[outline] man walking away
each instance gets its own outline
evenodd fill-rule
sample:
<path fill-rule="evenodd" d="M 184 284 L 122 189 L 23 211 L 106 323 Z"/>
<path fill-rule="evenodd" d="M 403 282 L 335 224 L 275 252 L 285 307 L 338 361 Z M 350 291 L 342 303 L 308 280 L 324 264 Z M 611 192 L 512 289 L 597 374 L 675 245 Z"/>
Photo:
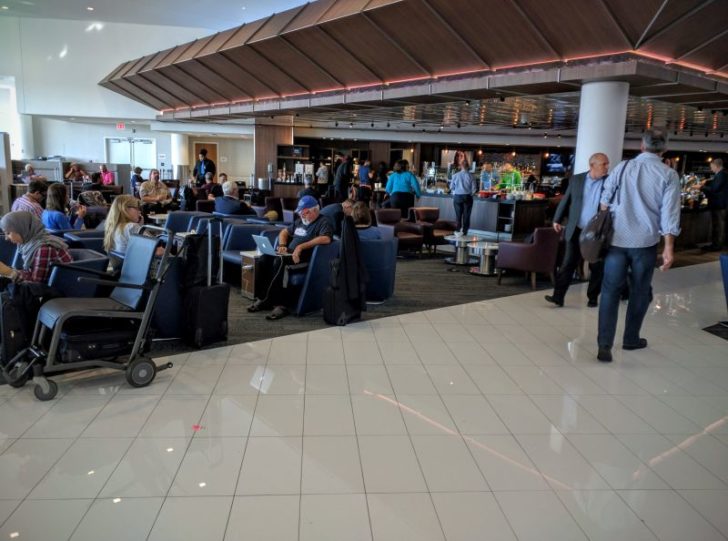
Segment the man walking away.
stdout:
<path fill-rule="evenodd" d="M 630 271 L 630 291 L 622 343 L 623 350 L 635 350 L 647 347 L 647 340 L 640 336 L 640 329 L 652 298 L 651 282 L 657 259 L 657 247 L 661 235 L 664 240 L 661 270 L 665 271 L 672 265 L 674 256 L 674 239 L 680 232 L 680 192 L 679 179 L 676 171 L 662 163 L 660 156 L 666 150 L 667 136 L 663 130 L 649 129 L 642 135 L 641 154 L 634 159 L 620 163 L 606 180 L 601 200 L 601 208 L 608 208 L 612 195 L 617 194 L 611 206 L 614 228 L 614 234 L 604 262 L 604 272 L 598 328 L 598 360 L 609 363 L 612 359 L 611 351 L 616 331 L 620 292 Z"/>
<path fill-rule="evenodd" d="M 581 257 L 579 238 L 581 232 L 598 210 L 604 183 L 609 167 L 608 157 L 602 153 L 594 153 L 589 160 L 589 171 L 572 176 L 568 188 L 557 208 L 553 222 L 553 229 L 560 234 L 564 229 L 561 223 L 568 210 L 568 221 L 565 231 L 566 248 L 564 258 L 557 277 L 553 294 L 544 296 L 547 301 L 558 306 L 563 306 L 564 298 Z M 603 261 L 589 264 L 590 275 L 587 293 L 589 307 L 597 307 L 601 287 L 603 270 Z"/>
<path fill-rule="evenodd" d="M 726 242 L 726 216 L 728 205 L 728 175 L 723 166 L 723 159 L 717 158 L 711 161 L 710 167 L 715 176 L 709 181 L 704 181 L 701 186 L 702 191 L 708 197 L 708 208 L 710 209 L 712 234 L 711 238 L 712 244 L 702 249 L 706 251 L 720 251 Z"/>

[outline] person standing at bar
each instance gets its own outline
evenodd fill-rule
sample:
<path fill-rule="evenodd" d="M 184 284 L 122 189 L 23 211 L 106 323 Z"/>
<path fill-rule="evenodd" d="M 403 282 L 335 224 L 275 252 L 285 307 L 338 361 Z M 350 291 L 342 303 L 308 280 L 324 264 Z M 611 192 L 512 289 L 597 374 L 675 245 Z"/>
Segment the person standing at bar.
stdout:
<path fill-rule="evenodd" d="M 500 189 L 520 189 L 522 185 L 522 180 L 521 173 L 513 167 L 512 163 L 506 163 L 503 167 L 500 175 L 501 179 L 499 186 Z"/>
<path fill-rule="evenodd" d="M 480 179 L 480 190 L 489 191 L 494 190 L 497 186 L 500 179 L 498 173 L 494 169 L 492 163 L 484 163 L 481 170 Z"/>
<path fill-rule="evenodd" d="M 594 153 L 589 160 L 589 171 L 572 176 L 565 195 L 561 200 L 554 215 L 553 228 L 558 234 L 565 230 L 566 249 L 563 261 L 557 275 L 553 294 L 544 296 L 547 301 L 561 307 L 572 278 L 581 258 L 579 239 L 581 232 L 598 210 L 602 191 L 609 165 L 608 157 L 602 153 Z M 598 307 L 598 297 L 601 289 L 603 269 L 603 261 L 589 264 L 590 275 L 587 293 L 588 300 L 587 307 Z M 561 224 L 568 210 L 568 222 L 565 229 Z"/>
<path fill-rule="evenodd" d="M 207 158 L 208 150 L 204 148 L 199 151 L 198 160 L 195 164 L 193 172 L 193 176 L 195 177 L 197 186 L 200 187 L 205 184 L 205 175 L 209 172 L 214 176 L 216 172 L 216 167 L 214 162 Z"/>
<path fill-rule="evenodd" d="M 349 185 L 352 175 L 352 165 L 350 156 L 346 155 L 342 155 L 341 163 L 338 166 L 336 170 L 334 182 L 334 194 L 336 202 L 341 202 L 347 199 Z"/>
<path fill-rule="evenodd" d="M 470 226 L 470 218 L 473 205 L 473 195 L 477 190 L 477 186 L 475 180 L 469 171 L 469 165 L 466 159 L 462 159 L 459 166 L 460 170 L 454 174 L 450 182 L 450 189 L 453 196 L 453 202 L 458 228 L 466 236 Z"/>
<path fill-rule="evenodd" d="M 616 333 L 620 296 L 630 271 L 630 289 L 622 343 L 622 350 L 635 350 L 647 347 L 647 339 L 640 337 L 641 327 L 652 298 L 651 282 L 657 259 L 657 248 L 661 235 L 664 240 L 661 271 L 669 270 L 674 261 L 674 238 L 680 234 L 680 184 L 677 172 L 663 164 L 660 158 L 666 148 L 667 136 L 663 130 L 649 129 L 642 135 L 641 152 L 636 158 L 620 163 L 611 173 L 605 183 L 600 203 L 603 210 L 611 207 L 614 228 L 612 240 L 605 257 L 598 328 L 598 361 L 612 362 L 611 350 Z"/>
<path fill-rule="evenodd" d="M 708 205 L 711 215 L 711 225 L 712 231 L 711 240 L 711 244 L 703 249 L 706 251 L 718 251 L 722 249 L 726 240 L 726 216 L 728 205 L 728 175 L 723 166 L 723 160 L 719 158 L 711 160 L 710 167 L 714 175 L 711 180 L 702 182 L 701 189 L 708 199 Z"/>

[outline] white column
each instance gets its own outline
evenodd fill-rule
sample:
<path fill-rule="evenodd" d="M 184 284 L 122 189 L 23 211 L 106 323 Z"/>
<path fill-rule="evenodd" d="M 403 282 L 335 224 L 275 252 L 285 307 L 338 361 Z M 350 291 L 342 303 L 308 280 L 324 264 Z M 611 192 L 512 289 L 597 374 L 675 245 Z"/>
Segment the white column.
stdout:
<path fill-rule="evenodd" d="M 189 175 L 190 164 L 188 142 L 188 136 L 183 134 L 174 133 L 170 134 L 171 141 L 170 160 L 172 171 L 172 178 L 182 180 L 186 180 Z"/>
<path fill-rule="evenodd" d="M 35 158 L 34 137 L 32 119 L 32 115 L 22 114 L 17 113 L 17 142 L 13 146 L 13 159 L 30 159 Z"/>
<path fill-rule="evenodd" d="M 622 157 L 629 87 L 629 83 L 616 81 L 587 82 L 582 86 L 579 113 L 574 173 L 586 172 L 589 168 L 588 157 L 597 152 L 602 152 L 608 156 L 611 168 L 621 161 Z"/>

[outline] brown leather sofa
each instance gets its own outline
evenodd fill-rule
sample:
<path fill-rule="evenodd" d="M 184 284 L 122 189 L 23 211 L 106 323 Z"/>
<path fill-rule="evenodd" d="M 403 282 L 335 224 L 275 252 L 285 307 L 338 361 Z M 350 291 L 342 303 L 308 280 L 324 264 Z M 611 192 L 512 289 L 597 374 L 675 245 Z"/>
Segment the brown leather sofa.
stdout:
<path fill-rule="evenodd" d="M 530 274 L 532 290 L 536 288 L 536 273 L 548 274 L 553 284 L 557 256 L 559 247 L 559 234 L 549 227 L 535 228 L 532 242 L 500 242 L 496 265 L 498 274 L 498 284 L 500 284 L 502 275 L 504 269 L 523 271 Z"/>
<path fill-rule="evenodd" d="M 439 219 L 440 208 L 432 207 L 414 207 L 409 209 L 409 220 L 423 226 L 424 236 L 424 243 L 428 250 L 432 252 L 434 247 L 435 254 L 438 245 L 448 244 L 444 237 L 451 235 L 457 230 L 457 225 L 454 221 L 442 220 Z"/>
<path fill-rule="evenodd" d="M 377 227 L 381 229 L 391 229 L 392 235 L 398 239 L 398 250 L 409 250 L 421 253 L 425 237 L 424 228 L 422 225 L 406 221 L 402 221 L 400 209 L 377 209 L 375 212 Z"/>

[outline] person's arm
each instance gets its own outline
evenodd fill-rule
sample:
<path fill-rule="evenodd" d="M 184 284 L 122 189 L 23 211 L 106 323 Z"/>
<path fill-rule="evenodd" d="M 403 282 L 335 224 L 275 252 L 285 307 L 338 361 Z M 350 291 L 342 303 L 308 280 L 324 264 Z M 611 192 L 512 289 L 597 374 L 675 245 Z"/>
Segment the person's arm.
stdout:
<path fill-rule="evenodd" d="M 298 244 L 294 250 L 292 254 L 292 258 L 294 263 L 298 264 L 301 258 L 300 257 L 301 253 L 305 250 L 313 249 L 315 246 L 320 245 L 330 244 L 332 240 L 331 236 L 325 235 L 321 235 L 314 238 L 309 241 Z"/>
<path fill-rule="evenodd" d="M 388 179 L 386 185 L 385 190 L 387 194 L 391 195 L 394 185 L 394 174 L 393 174 L 388 177 Z"/>
<path fill-rule="evenodd" d="M 14 280 L 17 278 L 18 274 L 17 270 L 14 269 L 2 262 L 0 262 L 0 275 Z"/>
<path fill-rule="evenodd" d="M 680 234 L 680 187 L 677 173 L 673 170 L 669 175 L 663 195 L 660 214 L 660 220 L 661 232 L 664 238 L 664 247 L 662 255 L 663 263 L 659 270 L 665 271 L 669 269 L 673 263 L 674 259 L 674 238 Z"/>
<path fill-rule="evenodd" d="M 610 201 L 617 188 L 617 182 L 621 173 L 621 169 L 626 166 L 626 162 L 621 163 L 612 171 L 604 182 L 600 203 L 600 209 L 605 210 L 609 209 Z M 571 189 L 570 184 L 566 191 Z"/>
<path fill-rule="evenodd" d="M 559 203 L 555 212 L 553 220 L 553 227 L 555 231 L 560 233 L 563 228 L 561 224 L 568 208 L 570 207 L 572 195 L 572 189 L 573 183 L 570 182 L 569 186 L 566 192 Z"/>
<path fill-rule="evenodd" d="M 283 228 L 279 234 L 278 243 L 278 253 L 287 253 L 287 247 L 291 236 L 287 228 Z"/>
<path fill-rule="evenodd" d="M 420 197 L 421 196 L 421 192 L 420 188 L 419 183 L 416 176 L 412 173 L 410 173 L 410 181 L 415 193 L 416 197 Z"/>
<path fill-rule="evenodd" d="M 45 244 L 39 248 L 35 253 L 30 270 L 19 270 L 18 273 L 19 278 L 25 281 L 44 283 L 49 273 L 51 261 L 51 248 Z"/>

